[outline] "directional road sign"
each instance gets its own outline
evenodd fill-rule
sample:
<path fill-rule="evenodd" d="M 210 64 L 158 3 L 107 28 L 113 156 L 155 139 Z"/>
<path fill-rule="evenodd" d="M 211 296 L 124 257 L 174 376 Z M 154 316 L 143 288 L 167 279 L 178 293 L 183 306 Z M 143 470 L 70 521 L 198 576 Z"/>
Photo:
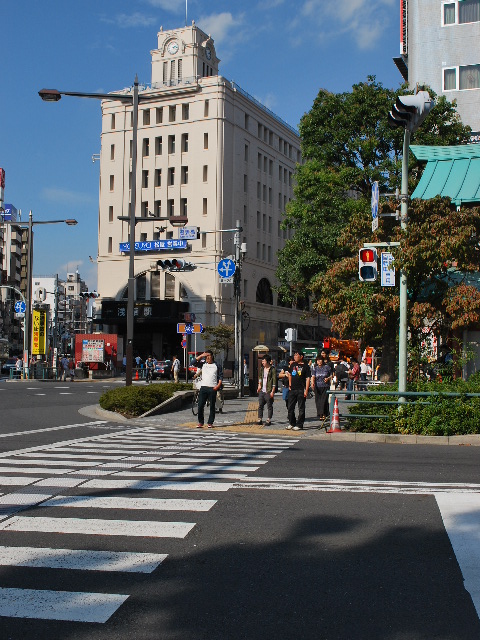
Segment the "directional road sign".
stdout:
<path fill-rule="evenodd" d="M 395 286 L 395 269 L 391 266 L 394 260 L 392 254 L 388 252 L 381 252 L 381 286 Z"/>
<path fill-rule="evenodd" d="M 229 278 L 233 276 L 235 272 L 236 268 L 235 262 L 227 257 L 226 259 L 220 260 L 217 267 L 217 271 L 220 277 Z"/>
<path fill-rule="evenodd" d="M 16 301 L 14 307 L 16 313 L 25 313 L 26 307 L 26 303 L 23 301 Z"/>
<path fill-rule="evenodd" d="M 379 193 L 379 189 L 378 182 L 374 182 L 372 186 L 371 204 L 372 218 L 372 231 L 378 230 L 378 215 Z"/>
<path fill-rule="evenodd" d="M 203 331 L 203 325 L 199 323 L 177 323 L 177 333 L 187 334 L 200 333 Z"/>

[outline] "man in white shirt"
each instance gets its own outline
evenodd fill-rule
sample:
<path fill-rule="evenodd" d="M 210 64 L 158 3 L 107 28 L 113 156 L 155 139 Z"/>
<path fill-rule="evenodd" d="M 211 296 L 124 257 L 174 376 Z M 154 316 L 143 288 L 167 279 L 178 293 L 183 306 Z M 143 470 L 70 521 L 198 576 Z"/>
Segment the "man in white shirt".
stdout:
<path fill-rule="evenodd" d="M 174 382 L 177 383 L 179 382 L 180 362 L 175 354 L 173 357 L 172 371 L 174 376 Z"/>
<path fill-rule="evenodd" d="M 208 350 L 196 358 L 201 368 L 201 386 L 199 391 L 198 406 L 198 423 L 197 428 L 204 428 L 204 410 L 207 399 L 210 403 L 209 414 L 207 428 L 212 428 L 215 417 L 215 404 L 217 391 L 222 387 L 222 374 L 221 370 L 215 363 L 212 351 Z M 204 358 L 206 359 L 203 363 L 199 362 Z"/>

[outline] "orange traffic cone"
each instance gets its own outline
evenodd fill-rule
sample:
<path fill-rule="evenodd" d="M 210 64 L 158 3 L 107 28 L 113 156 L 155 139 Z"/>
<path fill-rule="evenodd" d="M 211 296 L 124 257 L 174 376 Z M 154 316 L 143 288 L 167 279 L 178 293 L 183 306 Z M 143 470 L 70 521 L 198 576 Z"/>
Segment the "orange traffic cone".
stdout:
<path fill-rule="evenodd" d="M 339 416 L 338 399 L 336 396 L 334 404 L 334 408 L 331 422 L 330 429 L 326 431 L 326 433 L 330 433 L 341 432 Z"/>
<path fill-rule="evenodd" d="M 136 371 L 135 380 L 139 380 L 139 376 L 138 369 Z"/>

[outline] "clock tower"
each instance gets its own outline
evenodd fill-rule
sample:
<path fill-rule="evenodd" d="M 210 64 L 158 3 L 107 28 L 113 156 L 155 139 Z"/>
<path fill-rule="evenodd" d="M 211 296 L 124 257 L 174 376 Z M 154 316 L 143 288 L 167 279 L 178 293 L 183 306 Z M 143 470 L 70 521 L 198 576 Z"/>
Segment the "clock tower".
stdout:
<path fill-rule="evenodd" d="M 218 75 L 218 65 L 220 61 L 217 57 L 213 39 L 198 28 L 193 21 L 192 26 L 166 31 L 161 27 L 158 36 L 158 48 L 152 51 L 152 86 L 161 85 L 174 86 L 179 83 L 188 83 L 189 78 L 193 81 L 198 78 Z"/>

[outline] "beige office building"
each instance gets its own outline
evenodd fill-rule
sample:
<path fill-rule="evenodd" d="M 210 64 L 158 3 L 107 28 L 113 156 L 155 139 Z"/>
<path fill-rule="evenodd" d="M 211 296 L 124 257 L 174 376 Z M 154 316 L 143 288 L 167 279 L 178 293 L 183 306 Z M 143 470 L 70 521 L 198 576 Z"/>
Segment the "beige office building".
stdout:
<path fill-rule="evenodd" d="M 98 289 L 102 302 L 98 328 L 126 335 L 129 222 L 118 218 L 128 216 L 131 181 L 136 178 L 136 216 L 141 219 L 136 225 L 135 276 L 136 280 L 134 350 L 143 357 L 152 351 L 159 357 L 181 352 L 177 326 L 186 312 L 195 314 L 197 324 L 214 325 L 222 321 L 233 325 L 235 310 L 233 284 L 221 284 L 217 269 L 219 261 L 235 254 L 233 230 L 238 219 L 243 229 L 240 240 L 247 248 L 241 271 L 241 299 L 244 303 L 244 353 L 259 343 L 275 348 L 289 326 L 299 328 L 299 341 L 314 346 L 319 334 L 325 332 L 316 319 L 301 321 L 302 311 L 281 306 L 274 290 L 278 251 L 283 248 L 287 235 L 280 227 L 287 202 L 292 198 L 295 166 L 300 160 L 300 141 L 296 131 L 236 85 L 218 74 L 219 59 L 212 39 L 194 25 L 158 33 L 158 47 L 152 51 L 152 80 L 150 85 L 140 86 L 138 129 L 137 176 L 131 176 L 132 126 L 132 107 L 116 101 L 102 101 L 102 128 L 98 263 Z M 179 240 L 181 229 L 172 225 L 176 217 L 188 217 L 187 227 L 200 228 L 200 239 Z M 158 260 L 182 259 L 195 265 L 195 269 L 176 272 L 157 265 Z M 191 342 L 191 350 L 204 348 L 201 336 Z"/>

